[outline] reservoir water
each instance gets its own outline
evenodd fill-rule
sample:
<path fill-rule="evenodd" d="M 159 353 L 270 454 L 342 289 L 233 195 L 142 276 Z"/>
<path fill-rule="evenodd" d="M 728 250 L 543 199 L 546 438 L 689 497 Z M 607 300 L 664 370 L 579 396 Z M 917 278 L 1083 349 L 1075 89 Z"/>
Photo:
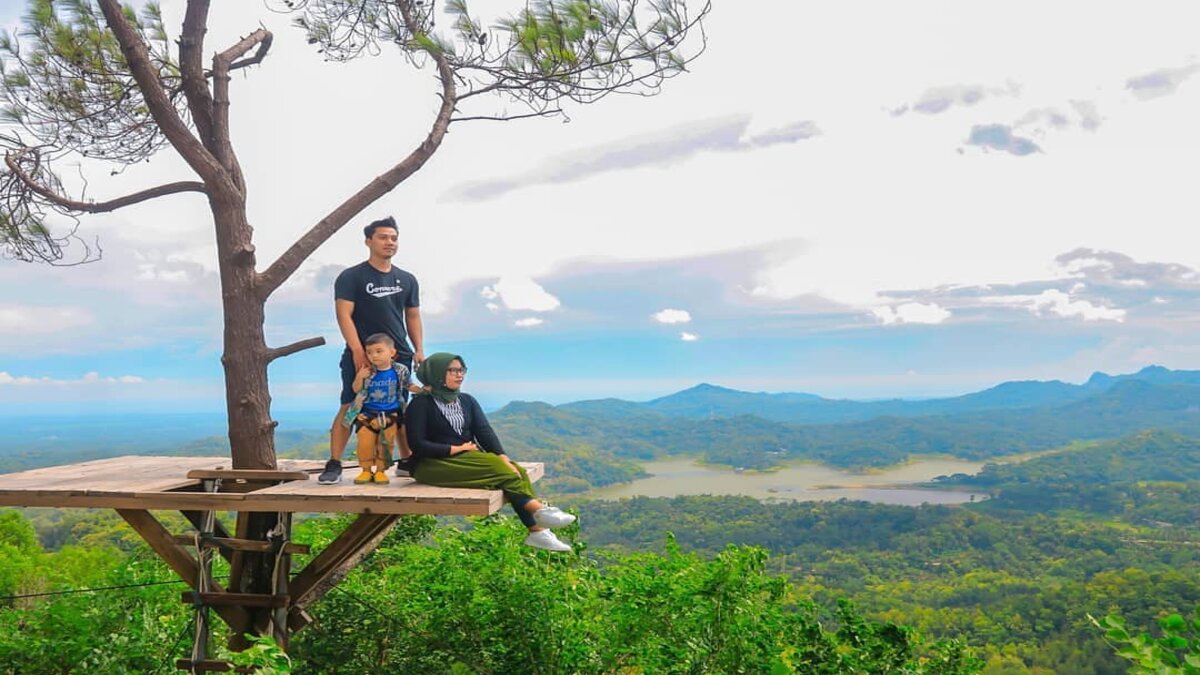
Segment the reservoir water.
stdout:
<path fill-rule="evenodd" d="M 589 495 L 597 498 L 614 499 L 637 496 L 670 497 L 681 495 L 746 495 L 764 500 L 811 501 L 828 501 L 848 499 L 898 505 L 955 504 L 984 499 L 986 495 L 980 492 L 923 489 L 911 485 L 931 480 L 937 476 L 957 473 L 976 474 L 985 463 L 951 459 L 919 459 L 907 464 L 869 473 L 854 473 L 814 463 L 793 463 L 773 472 L 738 472 L 730 468 L 702 465 L 689 458 L 673 458 L 644 463 L 643 467 L 651 476 L 631 482 L 592 490 Z"/>

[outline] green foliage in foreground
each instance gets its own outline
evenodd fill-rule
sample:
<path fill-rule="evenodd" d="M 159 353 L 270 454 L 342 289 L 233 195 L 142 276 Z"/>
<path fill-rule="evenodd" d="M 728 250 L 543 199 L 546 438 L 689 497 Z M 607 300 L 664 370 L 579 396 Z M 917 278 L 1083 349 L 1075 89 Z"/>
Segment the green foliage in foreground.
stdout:
<path fill-rule="evenodd" d="M 1115 649 L 1117 654 L 1131 662 L 1130 673 L 1141 675 L 1200 675 L 1200 607 L 1197 607 L 1194 620 L 1189 622 L 1178 614 L 1172 614 L 1159 620 L 1162 637 L 1154 639 L 1148 632 L 1134 636 L 1128 632 L 1125 621 L 1121 616 L 1110 615 L 1098 620 L 1088 615 L 1093 624 L 1104 632 L 1104 639 Z"/>
<path fill-rule="evenodd" d="M 711 557 L 731 543 L 770 549 L 769 569 L 791 576 L 802 594 L 824 604 L 848 597 L 868 616 L 909 626 L 927 636 L 952 636 L 967 643 L 988 663 L 987 673 L 1081 673 L 1111 675 L 1125 672 L 1126 664 L 1111 654 L 1088 621 L 1087 614 L 1121 613 L 1134 623 L 1149 625 L 1182 605 L 1200 602 L 1200 547 L 1192 543 L 1200 538 L 1193 530 L 1179 531 L 1166 540 L 1162 529 L 1094 518 L 1080 513 L 1051 516 L 1006 509 L 997 514 L 985 509 L 987 503 L 964 507 L 910 507 L 850 502 L 766 503 L 747 497 L 692 496 L 577 502 L 591 544 L 611 550 L 658 550 L 668 528 L 684 549 Z"/>
<path fill-rule="evenodd" d="M 524 532 L 512 519 L 491 517 L 467 531 L 444 528 L 434 534 L 434 545 L 388 545 L 346 580 L 316 610 L 322 621 L 313 631 L 299 634 L 292 653 L 304 672 L 337 673 L 383 672 L 574 673 L 638 672 L 975 673 L 976 663 L 956 642 L 927 643 L 904 626 L 865 620 L 846 604 L 830 617 L 796 591 L 783 577 L 766 574 L 766 551 L 752 547 L 729 547 L 710 560 L 685 552 L 670 539 L 663 552 L 589 557 L 581 554 L 551 555 L 521 545 Z"/>
<path fill-rule="evenodd" d="M 802 597 L 785 578 L 767 573 L 767 552 L 755 547 L 728 547 L 711 559 L 683 551 L 670 539 L 662 553 L 584 555 L 587 546 L 578 542 L 576 554 L 552 555 L 522 546 L 523 530 L 512 518 L 493 517 L 479 521 L 469 530 L 433 529 L 433 518 L 406 517 L 380 548 L 312 610 L 319 621 L 295 636 L 289 665 L 266 641 L 240 659 L 295 673 L 419 672 L 428 673 L 599 673 L 622 672 L 877 673 L 978 673 L 979 663 L 957 642 L 929 642 L 907 627 L 866 619 L 845 602 L 830 613 Z M 179 599 L 179 584 L 0 601 L 0 673 L 61 672 L 173 672 L 170 664 L 187 650 L 189 613 Z M 57 590 L 172 578 L 167 569 L 138 549 L 131 555 L 107 546 L 105 557 L 84 570 L 68 563 L 70 547 L 48 554 L 30 540 L 28 523 L 6 511 L 0 529 L 0 540 L 11 563 L 33 555 L 40 575 L 35 589 Z M 296 539 L 321 549 L 349 522 L 349 518 L 319 518 L 298 525 Z M 31 591 L 18 584 L 15 595 Z"/>

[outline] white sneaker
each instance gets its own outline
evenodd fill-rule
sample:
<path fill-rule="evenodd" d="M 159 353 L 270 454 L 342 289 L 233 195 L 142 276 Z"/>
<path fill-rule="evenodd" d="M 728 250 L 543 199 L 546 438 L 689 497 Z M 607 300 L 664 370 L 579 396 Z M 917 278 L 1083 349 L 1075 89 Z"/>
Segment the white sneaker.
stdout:
<path fill-rule="evenodd" d="M 549 530 L 540 530 L 535 532 L 531 532 L 524 541 L 525 544 L 538 549 L 557 552 L 569 552 L 572 550 L 571 546 L 561 541 Z"/>
<path fill-rule="evenodd" d="M 545 506 L 532 514 L 535 521 L 538 525 L 547 528 L 555 529 L 566 526 L 574 522 L 576 518 L 574 515 L 567 513 L 556 507 L 549 506 Z"/>

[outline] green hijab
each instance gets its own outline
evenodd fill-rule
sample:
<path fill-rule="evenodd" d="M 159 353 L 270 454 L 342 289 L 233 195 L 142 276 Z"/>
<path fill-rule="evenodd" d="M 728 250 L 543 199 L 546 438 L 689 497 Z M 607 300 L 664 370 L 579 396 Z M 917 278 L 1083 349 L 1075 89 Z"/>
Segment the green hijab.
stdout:
<path fill-rule="evenodd" d="M 445 403 L 452 403 L 457 400 L 460 391 L 448 389 L 445 384 L 446 373 L 452 361 L 457 360 L 462 363 L 462 367 L 466 368 L 465 360 L 461 356 L 444 352 L 440 352 L 431 355 L 417 367 L 416 374 L 423 384 L 429 387 L 432 396 Z"/>

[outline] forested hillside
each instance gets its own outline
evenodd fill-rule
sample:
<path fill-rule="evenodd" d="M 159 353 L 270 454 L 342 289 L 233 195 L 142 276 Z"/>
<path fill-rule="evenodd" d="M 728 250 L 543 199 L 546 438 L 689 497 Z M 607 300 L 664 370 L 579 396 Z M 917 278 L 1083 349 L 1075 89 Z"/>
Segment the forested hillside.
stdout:
<path fill-rule="evenodd" d="M 780 422 L 746 414 L 724 418 L 700 419 L 662 414 L 646 407 L 633 409 L 624 401 L 598 401 L 554 407 L 543 403 L 512 403 L 493 415 L 493 423 L 516 449 L 541 453 L 541 458 L 587 446 L 612 459 L 645 459 L 674 454 L 697 454 L 710 463 L 766 470 L 790 459 L 813 459 L 836 467 L 859 468 L 891 466 L 922 454 L 942 454 L 969 459 L 983 459 L 1056 448 L 1076 440 L 1114 438 L 1146 429 L 1161 429 L 1200 436 L 1200 386 L 1127 379 L 1117 379 L 1108 388 L 1070 403 L 943 415 L 880 418 L 841 424 L 803 425 Z M 594 485 L 604 485 L 610 476 L 602 471 Z"/>
<path fill-rule="evenodd" d="M 851 502 L 825 503 L 766 503 L 744 497 L 689 497 L 578 502 L 575 508 L 588 515 L 587 534 L 594 545 L 628 550 L 657 549 L 664 533 L 671 530 L 682 547 L 712 555 L 729 543 L 762 546 L 773 552 L 769 568 L 790 575 L 804 591 L 823 603 L 845 596 L 854 599 L 869 615 L 911 625 L 928 634 L 960 637 L 978 650 L 990 673 L 1125 673 L 1128 665 L 1107 647 L 1086 615 L 1123 614 L 1131 624 L 1149 629 L 1159 618 L 1200 604 L 1200 441 L 1171 433 L 1148 432 L 1115 441 L 1078 447 L 1018 464 L 988 466 L 978 477 L 956 476 L 941 482 L 986 488 L 994 499 L 960 507 L 907 507 Z"/>

